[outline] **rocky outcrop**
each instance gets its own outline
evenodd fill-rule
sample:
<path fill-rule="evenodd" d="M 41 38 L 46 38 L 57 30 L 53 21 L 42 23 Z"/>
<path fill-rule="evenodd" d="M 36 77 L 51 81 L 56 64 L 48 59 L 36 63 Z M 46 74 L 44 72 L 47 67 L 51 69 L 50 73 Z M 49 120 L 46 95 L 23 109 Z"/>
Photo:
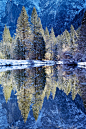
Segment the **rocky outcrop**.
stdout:
<path fill-rule="evenodd" d="M 5 16 L 1 18 L 1 22 L 3 22 L 3 23 L 8 25 L 9 26 L 13 26 L 14 24 L 14 27 L 17 22 L 17 20 L 21 11 L 22 7 L 23 6 L 19 5 L 18 6 L 11 1 L 8 1 L 5 8 Z"/>
<path fill-rule="evenodd" d="M 76 30 L 81 23 L 83 17 L 84 11 L 84 6 L 85 2 L 84 0 L 78 1 L 80 0 L 72 0 L 74 1 L 66 0 L 62 0 L 57 2 L 56 0 L 52 0 L 51 2 L 48 0 L 42 1 L 44 0 L 42 0 L 39 5 L 40 5 L 41 9 L 42 7 L 41 13 L 42 11 L 41 16 L 41 18 L 43 22 L 43 26 L 48 26 L 48 28 L 49 28 L 53 27 L 56 35 L 60 34 L 66 29 L 68 29 L 69 30 L 72 23 L 75 28 Z"/>

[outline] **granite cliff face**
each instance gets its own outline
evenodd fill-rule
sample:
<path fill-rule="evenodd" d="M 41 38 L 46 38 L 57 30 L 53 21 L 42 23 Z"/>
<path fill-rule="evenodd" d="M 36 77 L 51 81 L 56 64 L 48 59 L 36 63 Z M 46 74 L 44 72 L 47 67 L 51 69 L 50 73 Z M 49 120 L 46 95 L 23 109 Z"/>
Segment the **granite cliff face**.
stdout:
<path fill-rule="evenodd" d="M 0 2 L 0 7 L 1 5 L 0 16 L 1 24 L 0 31 L 2 32 L 5 23 L 6 24 L 9 26 L 10 26 L 11 33 L 13 34 L 14 30 L 15 30 L 18 17 L 21 11 L 23 5 L 24 5 L 26 9 L 29 16 L 31 16 L 31 13 L 34 6 L 36 7 L 38 14 L 41 19 L 43 26 L 44 29 L 47 26 L 49 30 L 53 27 L 56 35 L 60 34 L 66 29 L 70 30 L 70 26 L 72 23 L 75 28 L 76 29 L 77 29 L 79 25 L 80 27 L 81 21 L 83 17 L 84 11 L 85 13 L 86 0 L 54 0 L 36 0 L 38 1 L 32 0 L 3 0 L 1 1 Z"/>
<path fill-rule="evenodd" d="M 56 35 L 61 34 L 65 29 L 65 28 L 69 30 L 71 24 L 73 24 L 75 28 L 79 28 L 78 27 L 81 23 L 81 22 L 83 15 L 85 7 L 85 5 L 86 1 L 82 0 L 81 1 L 77 0 L 59 0 L 61 1 L 52 0 L 51 2 L 48 0 L 42 0 L 39 5 L 40 5 L 41 9 L 42 7 L 41 14 L 41 20 L 46 22 L 43 22 L 43 26 L 48 26 L 48 28 L 51 28 L 53 25 Z"/>

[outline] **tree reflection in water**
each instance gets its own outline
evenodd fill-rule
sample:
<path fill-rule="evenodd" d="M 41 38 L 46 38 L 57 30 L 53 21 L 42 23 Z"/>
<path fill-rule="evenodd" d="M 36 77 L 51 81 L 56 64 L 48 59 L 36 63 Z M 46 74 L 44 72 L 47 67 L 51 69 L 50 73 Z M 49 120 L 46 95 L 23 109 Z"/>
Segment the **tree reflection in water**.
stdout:
<path fill-rule="evenodd" d="M 66 95 L 69 95 L 70 92 L 72 96 L 73 101 L 78 93 L 82 98 L 85 106 L 86 108 L 86 94 L 85 96 L 86 90 L 86 76 L 85 74 L 86 70 L 77 68 L 74 71 L 73 68 L 67 68 L 65 69 L 60 66 L 54 67 L 56 66 L 49 66 L 51 67 L 46 66 L 40 67 L 39 67 L 26 69 L 10 71 L 0 73 L 0 79 L 3 89 L 3 91 L 6 102 L 10 99 L 11 94 L 12 90 L 16 91 L 17 100 L 19 108 L 21 111 L 22 116 L 25 123 L 27 120 L 27 118 L 31 108 L 32 108 L 33 112 L 33 117 L 34 115 L 35 120 L 37 120 L 41 109 L 42 109 L 43 103 L 45 96 L 46 96 L 48 100 L 51 93 L 54 99 L 56 93 L 56 89 L 58 86 L 58 88 L 66 93 Z"/>

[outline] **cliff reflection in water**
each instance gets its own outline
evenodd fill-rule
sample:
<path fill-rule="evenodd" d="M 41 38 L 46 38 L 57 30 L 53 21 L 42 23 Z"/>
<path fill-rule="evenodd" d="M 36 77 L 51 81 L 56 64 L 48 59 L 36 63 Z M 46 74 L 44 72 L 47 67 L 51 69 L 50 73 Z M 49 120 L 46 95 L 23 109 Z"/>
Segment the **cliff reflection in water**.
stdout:
<path fill-rule="evenodd" d="M 29 107 L 32 107 L 34 119 L 37 120 L 39 114 L 42 107 L 45 96 L 46 96 L 48 100 L 49 97 L 51 93 L 54 99 L 56 91 L 57 86 L 58 88 L 66 93 L 66 95 L 69 95 L 70 92 L 72 96 L 73 101 L 78 93 L 82 98 L 85 106 L 86 108 L 86 80 L 85 69 L 74 69 L 76 70 L 70 69 L 64 69 L 58 66 L 56 67 L 52 66 L 48 67 L 43 66 L 43 67 L 18 70 L 9 71 L 0 73 L 0 79 L 3 89 L 3 91 L 6 102 L 10 99 L 11 93 L 13 89 L 17 97 L 17 100 L 20 111 L 21 109 L 21 114 L 24 120 L 25 123 L 26 121 L 31 108 Z"/>

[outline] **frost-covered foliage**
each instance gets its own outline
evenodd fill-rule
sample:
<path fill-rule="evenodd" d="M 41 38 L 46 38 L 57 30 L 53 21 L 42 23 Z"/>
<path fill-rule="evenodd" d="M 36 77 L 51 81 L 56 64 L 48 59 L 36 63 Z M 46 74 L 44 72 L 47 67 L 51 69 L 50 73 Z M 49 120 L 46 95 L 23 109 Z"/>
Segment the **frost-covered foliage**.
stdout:
<path fill-rule="evenodd" d="M 77 46 L 78 46 L 76 42 L 78 38 L 78 35 L 76 31 L 75 31 L 73 26 L 71 24 L 70 33 L 66 30 L 60 35 L 57 36 L 57 40 L 58 50 L 58 59 L 67 58 L 65 59 L 70 58 L 75 55 L 75 54 L 77 50 Z"/>
<path fill-rule="evenodd" d="M 0 46 L 1 58 L 3 58 L 7 59 L 11 58 L 11 50 L 12 44 L 12 40 L 9 29 L 6 27 L 6 24 L 5 26 L 2 37 L 3 37 L 2 42 L 1 40 Z"/>

